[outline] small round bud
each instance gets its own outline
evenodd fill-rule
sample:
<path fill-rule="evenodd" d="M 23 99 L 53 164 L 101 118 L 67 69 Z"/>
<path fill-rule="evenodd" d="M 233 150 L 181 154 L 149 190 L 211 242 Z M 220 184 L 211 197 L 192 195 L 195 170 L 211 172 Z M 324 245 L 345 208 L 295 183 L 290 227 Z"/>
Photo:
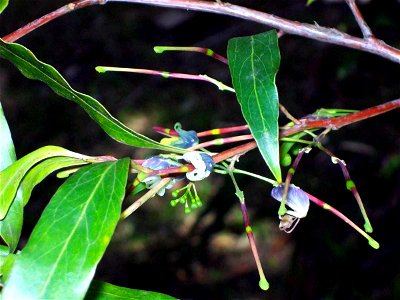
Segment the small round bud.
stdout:
<path fill-rule="evenodd" d="M 286 153 L 287 154 L 284 154 L 281 158 L 280 162 L 282 166 L 286 167 L 291 165 L 292 161 L 292 159 L 290 155 Z"/>

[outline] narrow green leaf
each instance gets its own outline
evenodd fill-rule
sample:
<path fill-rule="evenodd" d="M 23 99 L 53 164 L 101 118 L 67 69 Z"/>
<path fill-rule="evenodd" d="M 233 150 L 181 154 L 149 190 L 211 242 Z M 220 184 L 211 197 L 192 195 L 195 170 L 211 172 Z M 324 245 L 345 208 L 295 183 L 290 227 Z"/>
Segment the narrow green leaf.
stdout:
<path fill-rule="evenodd" d="M 6 0 L 0 0 L 0 14 L 3 12 L 8 5 L 8 2 L 10 1 Z"/>
<path fill-rule="evenodd" d="M 28 171 L 30 169 L 37 163 L 47 158 L 59 156 L 63 156 L 76 158 L 84 160 L 90 158 L 90 157 L 73 152 L 58 146 L 45 146 L 30 153 L 20 159 L 0 173 L 0 186 L 2 187 L 0 190 L 0 219 L 4 218 L 16 194 L 19 185 L 22 179 Z"/>
<path fill-rule="evenodd" d="M 22 228 L 23 218 L 22 193 L 18 192 L 9 209 L 9 212 L 5 218 L 0 221 L 0 236 L 8 246 L 10 253 L 14 252 L 18 244 Z M 13 142 L 7 121 L 0 102 L 0 171 L 1 171 L 16 161 L 16 156 Z M 0 183 L 1 191 L 3 188 L 3 180 L 0 179 Z"/>
<path fill-rule="evenodd" d="M 84 167 L 67 179 L 52 198 L 43 213 L 32 233 L 27 244 L 16 260 L 3 290 L 3 300 L 12 299 L 83 299 L 94 275 L 96 268 L 108 245 L 120 217 L 122 201 L 124 197 L 129 167 L 129 158 L 116 161 L 94 164 Z"/>
<path fill-rule="evenodd" d="M 282 181 L 279 156 L 279 129 L 278 124 L 279 106 L 279 102 L 277 90 L 275 83 L 275 77 L 279 68 L 280 58 L 276 31 L 273 30 L 268 32 L 246 37 L 232 38 L 228 43 L 228 61 L 234 88 L 244 117 L 255 139 L 261 153 L 269 168 L 278 182 Z"/>
<path fill-rule="evenodd" d="M 99 124 L 106 133 L 119 142 L 136 147 L 150 148 L 180 153 L 184 153 L 186 151 L 179 148 L 163 145 L 151 139 L 132 130 L 116 119 L 106 110 L 104 106 L 95 99 L 89 96 L 74 90 L 55 68 L 38 60 L 30 50 L 19 44 L 13 43 L 6 43 L 0 39 L 0 56 L 8 60 L 16 66 L 21 72 L 27 78 L 41 81 L 45 83 L 57 94 L 80 105 L 89 115 L 94 120 Z"/>
<path fill-rule="evenodd" d="M 28 172 L 21 183 L 21 188 L 23 196 L 23 206 L 25 206 L 29 200 L 33 189 L 38 184 L 54 171 L 73 166 L 78 166 L 83 165 L 89 163 L 80 159 L 68 157 L 54 157 L 45 160 L 32 168 Z"/>
<path fill-rule="evenodd" d="M 93 281 L 91 284 L 87 294 L 84 300 L 120 300 L 124 299 L 135 300 L 176 300 L 176 298 L 163 294 L 156 292 L 140 290 L 126 288 L 113 285 L 105 282 L 97 281 Z"/>

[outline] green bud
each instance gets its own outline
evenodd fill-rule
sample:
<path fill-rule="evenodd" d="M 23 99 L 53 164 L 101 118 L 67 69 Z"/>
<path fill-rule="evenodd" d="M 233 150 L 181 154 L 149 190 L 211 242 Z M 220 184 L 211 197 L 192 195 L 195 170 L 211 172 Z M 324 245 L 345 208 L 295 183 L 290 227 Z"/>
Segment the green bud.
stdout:
<path fill-rule="evenodd" d="M 171 200 L 170 203 L 171 206 L 174 207 L 179 203 L 180 199 L 173 199 L 175 200 Z"/>
<path fill-rule="evenodd" d="M 259 283 L 259 287 L 263 290 L 264 290 L 264 291 L 269 289 L 269 285 L 268 281 L 264 278 L 265 279 L 260 279 Z"/>
<path fill-rule="evenodd" d="M 281 158 L 280 162 L 282 166 L 286 167 L 291 165 L 292 161 L 292 159 L 290 155 L 286 153 L 287 154 L 284 154 Z"/>
<path fill-rule="evenodd" d="M 375 249 L 379 249 L 380 246 L 379 243 L 374 240 L 372 240 L 372 239 L 368 241 L 369 245 Z"/>

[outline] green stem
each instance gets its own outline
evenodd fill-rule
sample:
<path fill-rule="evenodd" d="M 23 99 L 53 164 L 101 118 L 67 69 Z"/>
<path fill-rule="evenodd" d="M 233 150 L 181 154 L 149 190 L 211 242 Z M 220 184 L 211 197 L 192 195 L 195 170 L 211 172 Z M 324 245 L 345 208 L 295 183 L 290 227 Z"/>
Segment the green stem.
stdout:
<path fill-rule="evenodd" d="M 246 175 L 266 182 L 273 185 L 274 186 L 278 185 L 278 182 L 275 180 L 270 179 L 268 178 L 254 173 L 239 169 L 235 168 L 232 171 L 233 173 Z"/>

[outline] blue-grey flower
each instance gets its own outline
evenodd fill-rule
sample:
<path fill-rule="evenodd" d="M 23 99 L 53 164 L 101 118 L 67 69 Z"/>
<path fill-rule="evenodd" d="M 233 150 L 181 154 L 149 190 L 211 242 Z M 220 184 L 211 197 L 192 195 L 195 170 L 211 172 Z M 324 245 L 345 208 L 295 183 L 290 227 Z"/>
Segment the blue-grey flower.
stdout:
<path fill-rule="evenodd" d="M 199 140 L 196 132 L 192 130 L 187 131 L 182 129 L 181 125 L 180 123 L 176 123 L 173 129 L 177 132 L 178 136 L 171 137 L 162 139 L 160 142 L 161 144 L 168 145 L 180 148 L 186 149 L 198 144 Z"/>
<path fill-rule="evenodd" d="M 286 204 L 291 210 L 289 210 L 285 213 L 298 218 L 304 218 L 307 214 L 310 205 L 310 201 L 308 197 L 303 190 L 293 184 L 290 184 L 287 195 Z M 282 184 L 273 188 L 271 192 L 271 196 L 278 201 L 281 202 L 283 196 L 284 184 Z"/>
<path fill-rule="evenodd" d="M 195 169 L 192 171 L 186 173 L 186 177 L 191 181 L 199 181 L 209 176 L 214 166 L 214 162 L 211 156 L 205 153 L 195 152 L 187 152 L 181 157 L 185 160 L 193 165 Z"/>
<path fill-rule="evenodd" d="M 152 156 L 143 162 L 142 166 L 148 168 L 152 170 L 160 170 L 175 167 L 181 166 L 181 164 L 173 160 L 165 158 L 158 156 Z M 154 175 L 146 177 L 141 181 L 145 184 L 147 189 L 151 189 L 157 185 L 161 181 L 161 177 L 158 175 Z M 174 178 L 163 188 L 156 193 L 160 196 L 164 196 L 166 189 L 170 189 L 176 182 L 180 178 Z"/>

